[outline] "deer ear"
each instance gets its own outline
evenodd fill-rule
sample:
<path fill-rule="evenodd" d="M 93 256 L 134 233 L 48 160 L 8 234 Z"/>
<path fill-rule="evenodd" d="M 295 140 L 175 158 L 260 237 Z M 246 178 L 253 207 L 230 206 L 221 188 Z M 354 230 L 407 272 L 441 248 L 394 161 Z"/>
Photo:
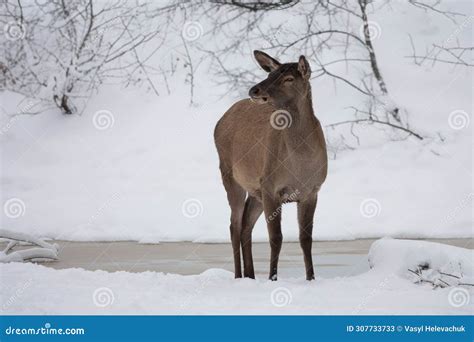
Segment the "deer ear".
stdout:
<path fill-rule="evenodd" d="M 311 73 L 310 65 L 309 64 L 305 57 L 304 55 L 300 56 L 298 64 L 298 71 L 300 72 L 304 79 L 309 80 Z"/>
<path fill-rule="evenodd" d="M 254 54 L 255 58 L 259 64 L 265 71 L 270 72 L 276 70 L 281 64 L 276 60 L 265 53 L 261 51 L 255 49 Z"/>

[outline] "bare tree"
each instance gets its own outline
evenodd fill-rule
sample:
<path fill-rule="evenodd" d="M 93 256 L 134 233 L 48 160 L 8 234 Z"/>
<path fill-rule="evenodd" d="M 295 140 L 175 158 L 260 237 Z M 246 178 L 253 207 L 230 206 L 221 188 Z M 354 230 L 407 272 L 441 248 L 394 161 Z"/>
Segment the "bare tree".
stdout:
<path fill-rule="evenodd" d="M 130 81 L 130 77 L 139 77 L 157 91 L 147 73 L 154 72 L 146 63 L 152 54 L 163 44 L 167 15 L 163 15 L 159 21 L 149 19 L 148 2 L 119 0 L 103 2 L 89 0 L 57 1 L 21 1 L 5 0 L 2 4 L 0 23 L 5 29 L 5 35 L 1 35 L 0 85 L 4 89 L 24 95 L 26 99 L 37 101 L 26 113 L 34 114 L 52 107 L 57 107 L 65 114 L 80 112 L 89 96 L 103 83 L 117 81 Z M 169 13 L 174 7 L 162 7 L 161 11 Z M 153 45 L 146 52 L 143 47 Z"/>
<path fill-rule="evenodd" d="M 436 63 L 449 64 L 456 66 L 469 67 L 474 67 L 472 55 L 472 51 L 474 51 L 474 46 L 462 46 L 458 45 L 449 47 L 444 45 L 433 44 L 429 47 L 426 48 L 424 53 L 417 53 L 413 38 L 409 36 L 413 54 L 405 57 L 412 59 L 415 64 L 421 66 L 430 63 L 433 67 Z"/>
<path fill-rule="evenodd" d="M 351 134 L 356 137 L 354 125 L 371 125 L 388 128 L 418 139 L 423 139 L 422 135 L 409 127 L 408 113 L 391 98 L 388 84 L 383 75 L 374 43 L 375 39 L 384 39 L 380 25 L 370 18 L 380 6 L 391 6 L 390 2 L 373 2 L 369 0 L 327 0 L 307 1 L 293 0 L 271 1 L 215 0 L 158 2 L 115 0 L 106 1 L 80 0 L 65 1 L 23 0 L 4 0 L 0 20 L 6 34 L 1 36 L 2 52 L 0 63 L 0 88 L 23 94 L 28 101 L 20 112 L 34 114 L 48 107 L 56 107 L 66 114 L 80 112 L 89 96 L 105 82 L 146 83 L 155 94 L 160 94 L 154 75 L 160 74 L 169 93 L 168 78 L 173 75 L 179 62 L 186 71 L 186 81 L 190 88 L 190 104 L 194 103 L 195 74 L 205 58 L 209 61 L 217 83 L 232 91 L 246 89 L 259 77 L 239 62 L 240 55 L 248 57 L 252 47 L 258 46 L 283 59 L 296 51 L 305 54 L 313 67 L 313 78 L 325 77 L 331 79 L 336 87 L 347 87 L 362 95 L 363 100 L 349 108 L 355 119 L 331 123 L 330 128 L 349 126 Z M 413 42 L 413 59 L 418 65 L 427 61 L 472 66 L 471 47 L 462 45 L 454 37 L 449 44 L 435 44 L 423 54 L 417 53 Z M 419 10 L 436 13 L 454 22 L 465 17 L 460 13 L 442 10 L 438 0 L 410 0 L 409 5 Z M 180 36 L 170 45 L 166 45 L 171 63 L 167 68 L 163 62 L 157 67 L 150 65 L 150 59 L 165 43 L 169 33 Z M 200 40 L 186 34 L 185 28 L 197 29 Z M 210 24 L 206 32 L 200 25 L 200 21 Z"/>
<path fill-rule="evenodd" d="M 412 54 L 405 57 L 412 59 L 414 63 L 420 66 L 430 63 L 433 66 L 438 63 L 445 64 L 449 64 L 455 67 L 470 67 L 474 66 L 473 57 L 474 46 L 471 45 L 473 41 L 463 42 L 460 38 L 462 31 L 469 30 L 469 26 L 474 22 L 474 16 L 469 16 L 442 10 L 436 7 L 428 7 L 427 11 L 432 11 L 448 18 L 455 23 L 455 28 L 451 34 L 441 43 L 432 43 L 431 46 L 425 47 L 425 51 L 421 53 L 417 52 L 416 45 L 412 36 L 410 34 L 409 38 L 412 50 Z M 464 20 L 460 21 L 460 16 Z"/>
<path fill-rule="evenodd" d="M 391 99 L 388 85 L 384 78 L 373 43 L 374 39 L 383 39 L 378 23 L 370 20 L 370 16 L 377 8 L 368 0 L 321 0 L 310 2 L 295 1 L 267 2 L 260 1 L 252 2 L 232 0 L 215 0 L 198 7 L 189 7 L 213 22 L 212 30 L 209 35 L 220 35 L 226 39 L 219 40 L 220 44 L 211 48 L 207 42 L 198 48 L 207 54 L 212 61 L 212 69 L 218 77 L 218 83 L 225 85 L 231 90 L 244 89 L 254 82 L 257 77 L 251 71 L 232 61 L 236 59 L 236 55 L 249 55 L 250 45 L 257 43 L 267 45 L 259 47 L 270 51 L 273 55 L 283 57 L 295 50 L 305 54 L 313 66 L 313 78 L 328 77 L 341 86 L 349 87 L 365 97 L 365 107 L 353 111 L 357 118 L 332 124 L 331 128 L 341 125 L 365 124 L 382 125 L 420 139 L 424 138 L 410 128 L 406 111 Z M 289 20 L 281 13 L 288 13 L 293 20 Z"/>

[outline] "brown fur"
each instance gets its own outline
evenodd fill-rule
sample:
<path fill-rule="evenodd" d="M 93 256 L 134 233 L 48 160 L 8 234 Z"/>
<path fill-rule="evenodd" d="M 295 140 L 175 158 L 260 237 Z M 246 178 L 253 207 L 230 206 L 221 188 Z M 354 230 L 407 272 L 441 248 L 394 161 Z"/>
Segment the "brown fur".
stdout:
<path fill-rule="evenodd" d="M 251 236 L 253 227 L 263 210 L 266 218 L 271 248 L 270 279 L 276 280 L 278 259 L 282 244 L 281 221 L 281 205 L 286 202 L 297 202 L 300 241 L 304 255 L 307 280 L 315 279 L 311 254 L 313 219 L 319 190 L 326 177 L 327 171 L 327 157 L 326 146 L 322 128 L 313 111 L 309 79 L 310 73 L 309 65 L 303 55 L 297 63 L 281 64 L 263 52 L 255 51 L 255 57 L 262 67 L 269 72 L 268 78 L 250 89 L 249 93 L 252 99 L 241 100 L 233 105 L 217 123 L 214 136 L 219 156 L 221 175 L 231 209 L 231 237 L 234 254 L 235 278 L 242 276 L 240 251 L 242 247 L 244 266 L 244 276 L 254 278 L 254 273 L 251 246 Z M 272 115 L 277 109 L 287 111 L 290 115 L 291 125 L 283 129 L 276 129 L 272 122 Z"/>

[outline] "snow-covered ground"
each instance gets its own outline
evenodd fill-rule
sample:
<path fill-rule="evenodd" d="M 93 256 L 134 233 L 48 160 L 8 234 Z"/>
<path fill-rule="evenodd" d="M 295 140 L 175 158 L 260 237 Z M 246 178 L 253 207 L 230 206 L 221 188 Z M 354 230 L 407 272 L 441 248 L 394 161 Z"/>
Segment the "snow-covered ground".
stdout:
<path fill-rule="evenodd" d="M 229 210 L 220 177 L 212 133 L 215 123 L 232 101 L 209 102 L 191 109 L 178 95 L 151 100 L 150 96 L 122 89 L 118 97 L 116 88 L 91 101 L 89 108 L 82 116 L 63 117 L 56 113 L 48 113 L 35 117 L 17 117 L 8 131 L 0 137 L 2 148 L 2 228 L 63 240 L 134 240 L 144 242 L 154 242 L 174 240 L 228 241 Z M 399 142 L 383 142 L 338 154 L 337 158 L 330 161 L 328 178 L 321 192 L 316 215 L 315 239 L 350 239 L 366 237 L 472 237 L 472 127 L 454 131 L 448 124 L 449 114 L 456 108 L 470 108 L 470 96 L 450 101 L 451 95 L 468 92 L 471 77 L 462 71 L 463 75 L 458 75 L 444 100 L 433 104 L 433 98 L 438 91 L 434 85 L 425 88 L 423 78 L 417 78 L 405 87 L 402 95 L 409 97 L 415 90 L 421 95 L 411 109 L 436 128 L 428 133 L 435 135 L 438 129 L 446 139 L 443 144 L 428 138 L 424 143 L 413 139 Z M 321 95 L 317 83 L 314 88 L 318 116 L 326 124 L 336 121 L 338 108 L 331 96 Z M 298 232 L 294 205 L 284 207 L 284 239 L 297 240 Z M 114 114 L 114 125 L 106 130 L 97 130 L 93 123 L 94 112 L 105 108 Z M 255 241 L 262 241 L 268 236 L 261 219 L 254 230 Z M 376 133 L 377 129 L 370 129 L 364 134 Z M 19 213 L 13 212 L 17 200 Z"/>
<path fill-rule="evenodd" d="M 1 228 L 62 240 L 130 240 L 149 242 L 186 240 L 195 241 L 228 241 L 229 210 L 220 177 L 212 133 L 216 122 L 229 106 L 240 97 L 235 94 L 226 94 L 219 100 L 225 89 L 215 86 L 204 67 L 196 74 L 195 106 L 189 106 L 189 88 L 177 79 L 170 80 L 171 95 L 156 96 L 143 90 L 105 86 L 91 99 L 82 115 L 65 116 L 53 111 L 36 116 L 7 116 L 18 111 L 18 98 L 5 92 L 0 93 L 1 131 L 1 199 L 2 203 Z M 387 9 L 378 12 L 372 19 L 380 23 L 382 34 L 374 43 L 379 57 L 379 63 L 393 99 L 408 112 L 410 127 L 426 137 L 422 142 L 412 138 L 402 141 L 391 141 L 375 127 L 354 128 L 361 141 L 361 146 L 346 132 L 347 141 L 357 150 L 340 152 L 330 161 L 328 178 L 322 189 L 316 213 L 315 239 L 349 239 L 389 236 L 415 238 L 432 237 L 473 237 L 472 133 L 472 69 L 439 64 L 432 68 L 415 66 L 406 56 L 411 54 L 408 33 L 418 42 L 439 42 L 454 33 L 452 23 L 445 18 L 417 10 L 393 12 Z M 326 125 L 353 117 L 347 106 L 360 105 L 362 100 L 358 95 L 327 78 L 317 78 L 312 81 L 314 104 L 318 118 Z M 294 205 L 284 207 L 283 235 L 286 240 L 297 241 L 298 231 Z M 266 240 L 268 235 L 261 218 L 254 231 L 254 241 Z M 238 61 L 254 72 L 257 67 L 249 56 Z M 459 36 L 472 34 L 469 27 L 461 27 L 456 31 Z M 329 141 L 340 134 L 328 128 L 325 133 Z M 294 50 L 294 62 L 302 52 Z"/>
<path fill-rule="evenodd" d="M 433 272 L 446 271 L 453 265 L 461 265 L 462 273 L 452 271 L 454 276 L 460 276 L 463 282 L 471 282 L 473 274 L 473 254 L 471 250 L 428 242 L 381 239 L 373 244 L 369 254 L 372 270 L 357 276 L 328 279 L 318 278 L 310 283 L 302 278 L 282 279 L 274 282 L 263 279 L 252 280 L 244 279 L 235 280 L 232 273 L 218 269 L 210 269 L 200 275 L 188 276 L 150 272 L 141 273 L 90 271 L 79 269 L 56 270 L 32 264 L 12 263 L 0 265 L 1 282 L 0 289 L 1 313 L 10 314 L 365 314 L 473 314 L 474 287 L 461 285 L 434 289 L 429 283 L 415 284 L 408 269 L 415 269 L 421 264 L 427 264 Z"/>

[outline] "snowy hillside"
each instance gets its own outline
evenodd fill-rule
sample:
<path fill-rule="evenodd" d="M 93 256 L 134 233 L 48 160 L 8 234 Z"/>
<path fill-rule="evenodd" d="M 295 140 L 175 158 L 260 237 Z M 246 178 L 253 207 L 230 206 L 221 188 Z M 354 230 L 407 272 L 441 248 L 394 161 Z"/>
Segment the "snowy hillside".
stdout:
<path fill-rule="evenodd" d="M 18 111 L 19 97 L 7 92 L 0 92 L 0 111 L 2 115 L 1 150 L 2 228 L 60 240 L 132 240 L 147 242 L 187 240 L 209 242 L 228 241 L 229 208 L 219 174 L 217 156 L 212 135 L 216 121 L 239 96 L 215 85 L 203 66 L 195 79 L 195 105 L 189 106 L 189 87 L 180 80 L 171 81 L 172 94 L 158 96 L 144 90 L 105 85 L 89 101 L 82 115 L 61 115 L 56 109 L 39 115 L 9 116 Z M 391 88 L 392 97 L 407 110 L 410 125 L 426 138 L 421 141 L 412 137 L 399 141 L 390 140 L 375 127 L 365 126 L 355 128 L 361 145 L 353 138 L 349 143 L 354 149 L 330 153 L 329 175 L 320 194 L 315 223 L 315 239 L 350 239 L 387 236 L 416 238 L 429 237 L 472 237 L 473 222 L 472 151 L 472 69 L 440 64 L 431 67 L 419 67 L 405 57 L 411 53 L 408 33 L 418 40 L 434 41 L 444 39 L 452 33 L 452 26 L 446 19 L 429 17 L 422 11 L 403 11 L 396 16 L 387 10 L 376 14 L 374 19 L 383 24 L 381 38 L 376 40 L 375 47 L 380 53 L 380 67 Z M 329 79 L 317 78 L 311 81 L 316 114 L 324 126 L 348 118 L 347 107 L 361 103 L 361 98 L 352 91 L 338 87 Z M 56 272 L 50 270 L 51 278 L 69 276 L 74 279 L 87 274 L 97 285 L 105 278 L 121 282 L 127 282 L 127 274 L 91 274 L 76 270 Z M 287 204 L 283 211 L 283 234 L 285 240 L 298 240 L 295 206 Z M 210 278 L 218 284 L 229 282 L 230 274 L 215 271 L 185 280 L 198 283 Z M 155 279 L 165 280 L 165 286 L 173 286 L 172 276 L 145 274 L 135 281 L 146 284 Z M 254 241 L 267 240 L 267 234 L 262 217 L 254 231 Z M 422 307 L 420 294 L 436 297 L 434 293 L 416 288 L 410 305 Z M 264 79 L 265 73 L 257 68 L 250 54 L 240 62 Z M 7 265 L 2 267 L 12 272 L 16 269 L 35 273 L 40 267 L 28 265 Z M 329 128 L 324 132 L 334 151 L 339 132 Z M 352 282 L 336 281 L 341 288 L 352 287 Z M 252 283 L 244 282 L 234 285 L 243 290 Z M 295 62 L 302 51 L 290 51 Z M 461 35 L 471 35 L 470 29 L 462 29 Z M 332 284 L 319 291 L 331 291 Z M 375 276 L 367 273 L 360 280 Z M 274 285 L 266 284 L 269 292 Z M 302 285 L 290 283 L 299 289 Z"/>

